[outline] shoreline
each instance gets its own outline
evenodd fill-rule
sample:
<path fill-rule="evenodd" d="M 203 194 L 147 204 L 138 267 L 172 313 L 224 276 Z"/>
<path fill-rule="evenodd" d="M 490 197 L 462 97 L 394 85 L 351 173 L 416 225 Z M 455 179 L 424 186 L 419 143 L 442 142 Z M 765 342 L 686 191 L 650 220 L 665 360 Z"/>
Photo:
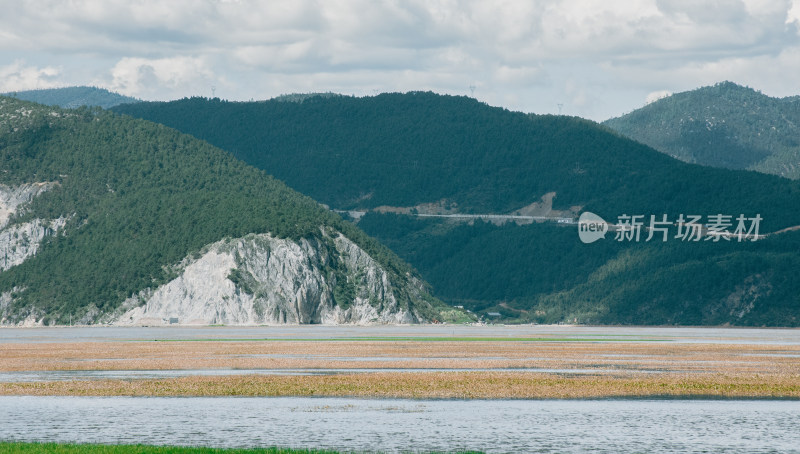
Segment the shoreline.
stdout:
<path fill-rule="evenodd" d="M 800 325 L 776 325 L 772 326 L 738 325 L 670 325 L 608 324 L 556 323 L 488 323 L 471 322 L 473 323 L 408 323 L 318 324 L 285 323 L 267 324 L 200 324 L 180 323 L 168 324 L 63 324 L 46 325 L 38 324 L 8 324 L 0 323 L 0 329 L 58 329 L 69 328 L 130 329 L 153 328 L 157 329 L 168 328 L 233 328 L 317 328 L 321 327 L 332 328 L 376 328 L 387 327 L 394 328 L 433 327 L 446 329 L 454 327 L 459 328 L 480 328 L 484 327 L 495 328 L 541 328 L 545 329 L 560 328 L 645 329 L 708 329 L 731 330 L 800 330 Z"/>

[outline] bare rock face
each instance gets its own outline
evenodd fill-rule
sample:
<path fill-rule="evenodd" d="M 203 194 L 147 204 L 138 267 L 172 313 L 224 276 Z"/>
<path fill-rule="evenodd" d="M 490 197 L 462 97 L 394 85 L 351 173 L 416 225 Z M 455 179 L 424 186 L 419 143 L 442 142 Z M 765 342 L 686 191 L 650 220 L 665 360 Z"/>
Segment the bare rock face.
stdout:
<path fill-rule="evenodd" d="M 12 186 L 0 184 L 0 272 L 20 264 L 30 257 L 36 254 L 42 241 L 48 236 L 54 234 L 66 224 L 66 218 L 51 220 L 35 219 L 20 223 L 13 223 L 11 219 L 26 207 L 34 198 L 51 189 L 59 183 L 51 182 L 39 182 Z M 3 292 L 0 296 L 0 325 L 6 324 L 10 306 L 13 302 L 12 292 Z M 19 324 L 23 326 L 31 326 L 36 324 L 37 317 L 32 313 Z M 0 121 L 4 117 L 0 114 Z"/>
<path fill-rule="evenodd" d="M 8 223 L 10 217 L 18 211 L 18 208 L 32 201 L 35 197 L 57 185 L 57 183 L 49 182 L 33 183 L 23 184 L 19 186 L 9 186 L 0 184 L 0 229 L 4 228 Z"/>
<path fill-rule="evenodd" d="M 421 284 L 409 277 L 409 283 L 398 289 L 385 270 L 361 248 L 338 232 L 323 229 L 321 237 L 295 241 L 275 238 L 268 234 L 252 234 L 243 238 L 223 240 L 208 246 L 200 253 L 186 259 L 174 270 L 178 275 L 165 285 L 143 292 L 123 304 L 124 312 L 112 321 L 116 324 L 319 324 L 414 323 L 424 321 L 409 299 L 418 300 L 423 291 Z"/>
<path fill-rule="evenodd" d="M 2 292 L 0 295 L 0 322 L 5 322 L 5 318 L 7 317 L 8 306 L 9 307 L 13 300 L 10 292 Z"/>
<path fill-rule="evenodd" d="M 50 220 L 35 219 L 23 223 L 9 224 L 11 217 L 15 215 L 36 197 L 54 186 L 58 183 L 31 183 L 13 187 L 0 184 L 0 272 L 17 265 L 35 254 L 44 238 L 54 234 L 66 224 L 66 218 L 61 218 Z"/>
<path fill-rule="evenodd" d="M 13 293 L 19 291 L 19 288 L 15 287 L 12 291 L 8 291 L 0 293 L 0 326 L 9 324 L 8 319 L 13 301 Z M 22 316 L 14 325 L 21 327 L 25 327 L 42 326 L 44 314 L 40 311 L 30 308 L 23 312 Z"/>
<path fill-rule="evenodd" d="M 38 219 L 20 224 L 16 224 L 0 230 L 0 272 L 12 267 L 20 264 L 28 258 L 36 254 L 41 243 L 45 237 L 53 235 L 65 225 L 67 219 L 62 217 L 51 221 L 45 221 Z"/>

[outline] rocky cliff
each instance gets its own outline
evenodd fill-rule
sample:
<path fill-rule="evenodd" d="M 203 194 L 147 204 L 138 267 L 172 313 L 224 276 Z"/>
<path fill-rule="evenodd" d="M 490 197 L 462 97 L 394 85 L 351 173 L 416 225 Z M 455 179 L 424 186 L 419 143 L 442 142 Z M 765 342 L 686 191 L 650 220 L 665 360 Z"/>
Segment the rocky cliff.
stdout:
<path fill-rule="evenodd" d="M 31 183 L 15 186 L 11 186 L 0 184 L 0 229 L 4 228 L 8 223 L 11 217 L 18 212 L 18 208 L 28 203 L 41 194 L 57 185 L 57 183 L 47 182 Z"/>
<path fill-rule="evenodd" d="M 28 258 L 36 254 L 41 243 L 46 237 L 54 234 L 63 227 L 66 222 L 65 218 L 62 217 L 57 219 L 49 221 L 38 219 L 10 226 L 6 228 L 0 229 L 0 272 L 20 264 Z"/>
<path fill-rule="evenodd" d="M 55 186 L 55 183 L 33 183 L 16 186 L 9 186 L 0 184 L 0 272 L 19 264 L 36 253 L 41 242 L 48 236 L 54 234 L 66 224 L 66 218 L 62 217 L 52 220 L 35 219 L 24 222 L 9 224 L 13 216 L 19 213 L 37 196 Z"/>
<path fill-rule="evenodd" d="M 301 323 L 407 323 L 448 318 L 454 311 L 432 296 L 414 270 L 383 246 L 312 199 L 211 145 L 166 127 L 96 109 L 61 110 L 0 96 L 0 324 L 19 325 L 194 323 L 222 324 Z"/>
<path fill-rule="evenodd" d="M 409 306 L 407 298 L 411 293 L 416 300 L 424 293 L 421 283 L 413 281 L 407 288 L 397 288 L 392 284 L 386 271 L 356 244 L 337 232 L 325 230 L 320 237 L 296 241 L 275 238 L 269 234 L 249 235 L 243 238 L 223 240 L 208 246 L 176 267 L 176 277 L 168 283 L 153 290 L 145 290 L 123 304 L 124 313 L 113 320 L 114 324 L 269 324 L 408 323 L 425 321 L 425 317 Z"/>

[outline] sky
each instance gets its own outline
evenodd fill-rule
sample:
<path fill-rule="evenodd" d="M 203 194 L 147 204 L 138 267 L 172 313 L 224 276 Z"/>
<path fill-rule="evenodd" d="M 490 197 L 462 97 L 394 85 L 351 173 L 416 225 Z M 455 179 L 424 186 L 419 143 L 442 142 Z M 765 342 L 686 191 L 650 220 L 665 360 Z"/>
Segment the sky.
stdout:
<path fill-rule="evenodd" d="M 81 85 L 97 86 L 145 100 L 169 100 L 193 96 L 216 97 L 232 100 L 262 100 L 289 93 L 332 92 L 365 97 L 384 92 L 428 91 L 474 97 L 488 104 L 523 112 L 575 115 L 599 121 L 627 113 L 663 96 L 729 80 L 776 97 L 800 95 L 800 0 L 426 0 L 422 1 L 334 0 L 0 0 L 0 92 Z"/>

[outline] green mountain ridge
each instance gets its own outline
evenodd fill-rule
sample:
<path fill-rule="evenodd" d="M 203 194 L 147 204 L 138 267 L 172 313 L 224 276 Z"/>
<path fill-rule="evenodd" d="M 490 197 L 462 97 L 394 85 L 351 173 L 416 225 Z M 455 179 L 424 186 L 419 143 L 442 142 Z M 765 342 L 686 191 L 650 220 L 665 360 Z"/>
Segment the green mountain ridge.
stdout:
<path fill-rule="evenodd" d="M 6 230 L 40 220 L 63 219 L 63 227 L 46 235 L 36 254 L 0 273 L 0 317 L 15 324 L 31 315 L 55 323 L 66 323 L 96 309 L 100 314 L 111 314 L 122 302 L 147 289 L 154 289 L 176 277 L 174 265 L 220 240 L 267 233 L 276 238 L 299 240 L 306 237 L 325 244 L 320 228 L 341 232 L 383 266 L 401 304 L 428 318 L 437 318 L 439 303 L 423 291 L 410 290 L 409 281 L 418 279 L 411 268 L 380 244 L 311 199 L 292 190 L 270 176 L 239 161 L 208 144 L 164 126 L 96 109 L 63 110 L 0 96 L 0 189 L 18 188 L 34 182 L 47 182 L 48 188 L 10 216 Z M 339 296 L 354 292 L 350 278 L 341 274 L 335 259 L 326 268 L 345 286 Z M 12 243 L 7 254 L 20 244 Z"/>
<path fill-rule="evenodd" d="M 555 191 L 554 209 L 591 211 L 612 222 L 623 214 L 666 216 L 674 222 L 680 214 L 761 216 L 761 234 L 800 224 L 800 185 L 796 182 L 751 171 L 719 169 L 683 163 L 592 122 L 578 118 L 525 114 L 492 107 L 468 98 L 418 92 L 367 97 L 311 97 L 298 104 L 274 101 L 244 103 L 195 98 L 163 103 L 144 103 L 116 107 L 115 111 L 162 123 L 207 141 L 276 176 L 294 188 L 335 209 L 369 211 L 357 223 L 418 269 L 440 298 L 483 314 L 498 312 L 508 321 L 650 324 L 712 324 L 796 326 L 800 323 L 800 288 L 793 277 L 800 269 L 797 231 L 754 242 L 719 241 L 619 242 L 610 238 L 589 245 L 579 242 L 575 226 L 547 223 L 495 225 L 480 221 L 463 222 L 382 212 L 382 207 L 412 207 L 428 203 L 463 213 L 512 213 Z"/>
<path fill-rule="evenodd" d="M 89 107 L 100 107 L 106 109 L 122 104 L 141 102 L 138 99 L 118 94 L 102 88 L 85 86 L 70 87 L 30 90 L 11 93 L 2 93 L 0 95 L 13 97 L 18 99 L 51 106 L 56 106 L 64 108 L 76 108 L 84 106 Z"/>
<path fill-rule="evenodd" d="M 507 213 L 538 201 L 545 193 L 556 192 L 554 207 L 564 209 L 577 205 L 608 218 L 627 212 L 650 212 L 654 200 L 659 200 L 659 212 L 676 215 L 682 212 L 761 213 L 768 229 L 800 224 L 800 215 L 791 202 L 800 195 L 800 186 L 784 184 L 780 179 L 749 172 L 738 173 L 683 164 L 609 131 L 588 120 L 548 115 L 531 116 L 485 105 L 469 98 L 420 93 L 366 97 L 310 98 L 301 103 L 276 102 L 232 102 L 194 98 L 168 102 L 149 102 L 120 106 L 113 110 L 164 124 L 209 142 L 286 182 L 289 186 L 336 209 L 367 209 L 382 206 L 409 206 L 446 200 L 456 204 L 463 213 Z M 786 199 L 772 196 L 788 191 Z"/>
<path fill-rule="evenodd" d="M 607 120 L 603 124 L 624 135 L 681 160 L 709 166 L 736 169 L 749 169 L 796 179 L 800 178 L 800 96 L 781 98 L 772 98 L 748 87 L 744 87 L 731 82 L 723 82 L 718 84 L 668 96 L 620 117 Z"/>

